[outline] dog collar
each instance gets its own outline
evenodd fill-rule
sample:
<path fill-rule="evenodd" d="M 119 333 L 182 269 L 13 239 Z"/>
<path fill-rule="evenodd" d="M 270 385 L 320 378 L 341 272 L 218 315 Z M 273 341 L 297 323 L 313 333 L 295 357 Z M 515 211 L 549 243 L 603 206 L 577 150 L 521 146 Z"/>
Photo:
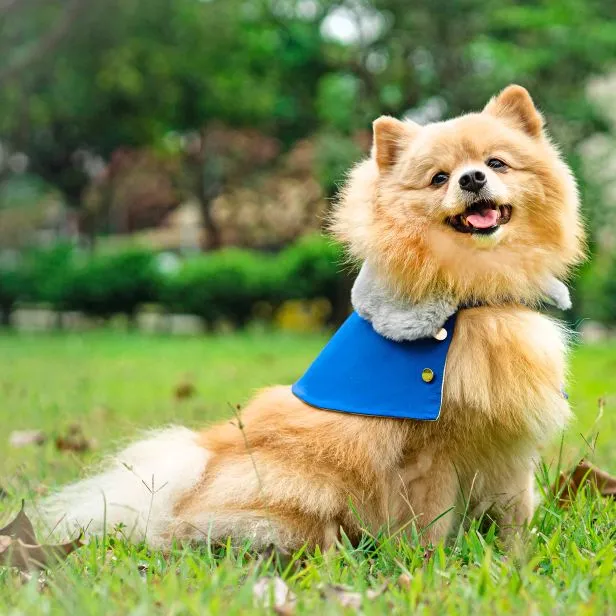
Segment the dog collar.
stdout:
<path fill-rule="evenodd" d="M 337 331 L 301 378 L 292 387 L 293 394 L 306 403 L 319 409 L 371 416 L 433 421 L 439 418 L 441 406 L 447 355 L 453 338 L 457 313 L 449 318 L 443 327 L 447 334 L 441 341 L 433 338 L 396 342 L 383 337 L 375 331 L 370 323 L 354 312 Z"/>

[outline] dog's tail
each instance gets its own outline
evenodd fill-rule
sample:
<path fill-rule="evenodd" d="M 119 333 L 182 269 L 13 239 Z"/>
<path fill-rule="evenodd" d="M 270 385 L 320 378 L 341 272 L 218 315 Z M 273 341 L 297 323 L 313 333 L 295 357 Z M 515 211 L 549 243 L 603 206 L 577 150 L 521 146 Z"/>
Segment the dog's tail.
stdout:
<path fill-rule="evenodd" d="M 209 452 L 197 443 L 197 433 L 182 427 L 170 427 L 150 434 L 145 439 L 133 444 L 107 461 L 100 473 L 68 486 L 41 502 L 38 513 L 42 515 L 44 523 L 57 534 L 68 535 L 85 528 L 87 535 L 98 535 L 115 530 L 121 525 L 122 532 L 134 540 L 146 540 L 152 545 L 162 545 L 170 540 L 169 534 L 174 522 L 174 508 L 179 498 L 197 484 L 205 469 Z"/>

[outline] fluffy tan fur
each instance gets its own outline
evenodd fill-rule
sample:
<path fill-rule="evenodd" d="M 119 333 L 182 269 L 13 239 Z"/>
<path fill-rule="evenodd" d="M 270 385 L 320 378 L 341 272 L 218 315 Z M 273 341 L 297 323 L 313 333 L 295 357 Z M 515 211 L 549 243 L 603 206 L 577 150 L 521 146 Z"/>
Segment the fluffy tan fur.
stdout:
<path fill-rule="evenodd" d="M 550 275 L 562 276 L 582 255 L 582 234 L 575 183 L 567 167 L 543 132 L 543 122 L 526 91 L 513 85 L 491 101 L 483 112 L 424 127 L 385 118 L 375 122 L 375 145 L 372 157 L 359 165 L 351 174 L 334 218 L 334 230 L 357 259 L 369 258 L 402 294 L 416 300 L 435 292 L 451 292 L 459 302 L 479 300 L 486 305 L 460 312 L 448 357 L 441 415 L 437 422 L 362 417 L 314 409 L 294 397 L 287 385 L 263 390 L 241 413 L 241 419 L 208 428 L 194 438 L 207 453 L 202 472 L 191 467 L 197 478 L 173 503 L 157 543 L 168 543 L 172 538 L 252 540 L 258 548 L 272 543 L 289 550 L 307 544 L 324 548 L 333 545 L 343 531 L 354 541 L 364 532 L 387 528 L 394 532 L 416 523 L 426 543 L 442 539 L 453 529 L 465 510 L 473 515 L 491 509 L 504 527 L 525 523 L 533 511 L 533 458 L 538 446 L 566 424 L 570 409 L 560 390 L 565 380 L 565 336 L 559 324 L 515 301 L 533 302 L 539 282 Z M 443 223 L 447 216 L 465 209 L 464 199 L 455 188 L 455 178 L 470 165 L 481 165 L 495 187 L 493 197 L 513 204 L 513 217 L 496 239 L 487 242 L 455 231 Z M 511 168 L 497 177 L 484 163 L 492 155 L 504 159 Z M 452 177 L 447 187 L 430 186 L 430 177 L 441 169 Z M 152 440 L 150 456 L 164 450 Z"/>

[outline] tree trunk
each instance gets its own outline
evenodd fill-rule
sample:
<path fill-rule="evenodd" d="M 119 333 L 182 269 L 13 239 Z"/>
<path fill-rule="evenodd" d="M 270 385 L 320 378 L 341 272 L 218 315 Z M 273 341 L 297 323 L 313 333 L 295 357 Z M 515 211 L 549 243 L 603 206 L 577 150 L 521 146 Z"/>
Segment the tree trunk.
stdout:
<path fill-rule="evenodd" d="M 354 279 L 347 271 L 342 271 L 340 277 L 340 281 L 336 289 L 335 295 L 331 299 L 332 309 L 328 324 L 338 327 L 344 322 L 351 312 L 350 294 Z"/>
<path fill-rule="evenodd" d="M 205 235 L 201 243 L 203 251 L 211 250 L 215 250 L 221 247 L 222 243 L 221 238 L 221 234 L 216 222 L 212 214 L 212 207 L 214 199 L 208 199 L 203 196 L 200 196 L 199 201 Z"/>
<path fill-rule="evenodd" d="M 222 244 L 221 232 L 213 216 L 212 209 L 214 201 L 222 191 L 222 167 L 215 138 L 204 128 L 201 132 L 201 150 L 198 163 L 199 167 L 197 171 L 198 175 L 197 192 L 202 216 L 205 235 L 202 245 L 202 250 L 214 250 L 220 248 Z"/>
<path fill-rule="evenodd" d="M 0 327 L 10 327 L 11 306 L 0 306 Z"/>

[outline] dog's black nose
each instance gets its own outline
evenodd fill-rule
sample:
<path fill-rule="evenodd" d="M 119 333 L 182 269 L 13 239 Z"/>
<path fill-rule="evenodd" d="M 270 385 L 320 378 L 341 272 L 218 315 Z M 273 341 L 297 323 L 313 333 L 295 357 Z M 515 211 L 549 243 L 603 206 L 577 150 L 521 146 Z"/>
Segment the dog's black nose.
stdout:
<path fill-rule="evenodd" d="M 481 170 L 472 170 L 462 175 L 459 179 L 459 184 L 462 189 L 470 192 L 477 193 L 481 190 L 486 183 L 486 176 Z"/>

